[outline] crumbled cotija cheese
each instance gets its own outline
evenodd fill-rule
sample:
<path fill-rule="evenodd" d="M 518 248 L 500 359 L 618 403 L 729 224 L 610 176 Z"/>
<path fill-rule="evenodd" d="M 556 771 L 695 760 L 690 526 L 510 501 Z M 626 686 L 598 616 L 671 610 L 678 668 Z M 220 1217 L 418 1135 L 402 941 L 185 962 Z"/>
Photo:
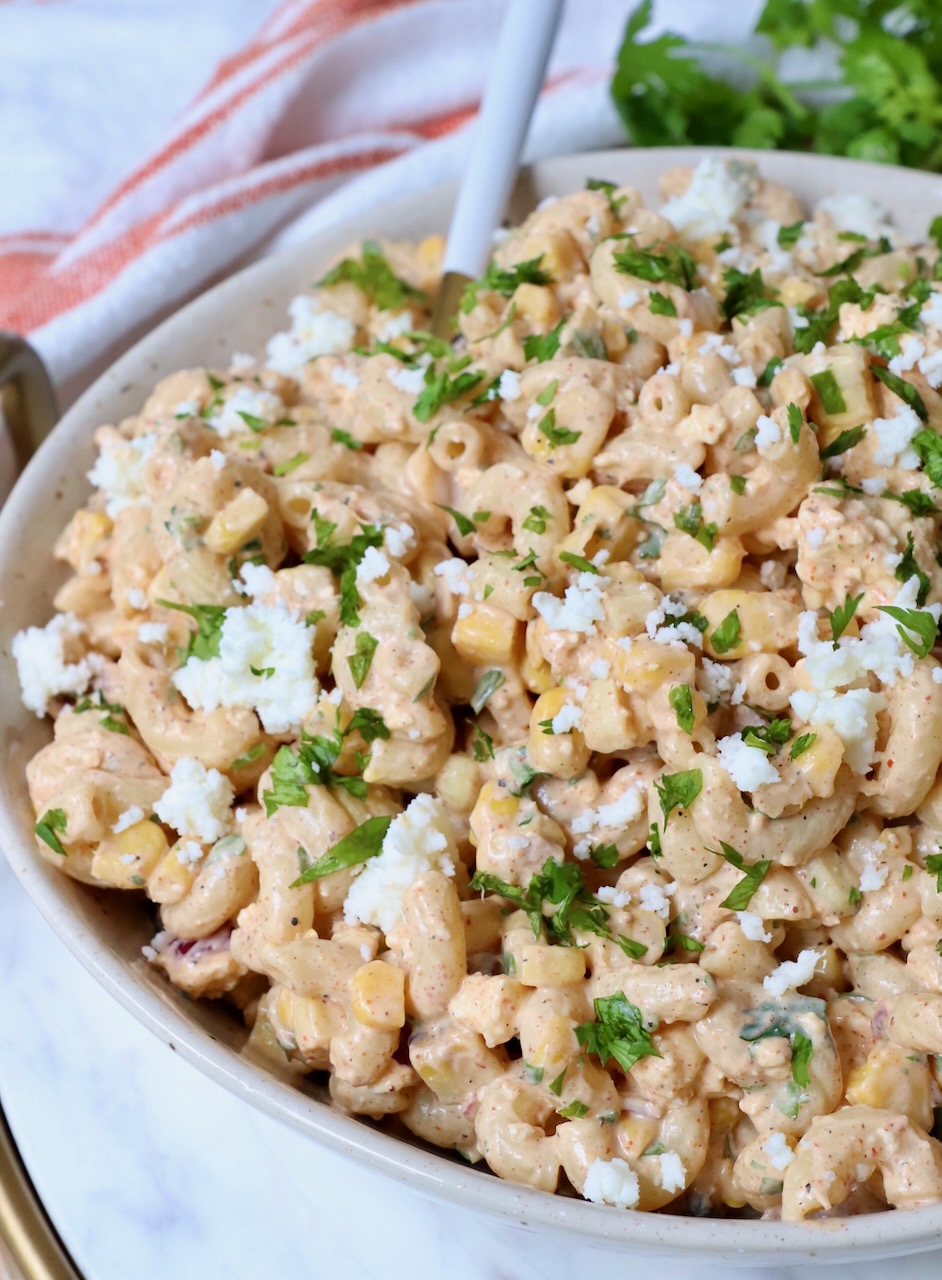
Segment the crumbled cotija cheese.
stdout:
<path fill-rule="evenodd" d="M 748 940 L 766 943 L 771 941 L 772 935 L 765 930 L 762 918 L 755 912 L 744 910 L 736 912 L 738 922 L 743 934 Z"/>
<path fill-rule="evenodd" d="M 552 719 L 551 725 L 554 736 L 568 733 L 572 730 L 581 727 L 582 721 L 582 708 L 572 703 L 566 703 Z"/>
<path fill-rule="evenodd" d="M 121 813 L 116 821 L 112 826 L 112 833 L 119 834 L 144 819 L 144 811 L 142 807 L 137 805 L 133 805 Z"/>
<path fill-rule="evenodd" d="M 668 219 L 678 231 L 684 232 L 694 239 L 701 239 L 731 230 L 749 198 L 752 173 L 746 166 L 727 165 L 721 158 L 709 156 L 699 162 L 694 170 L 687 191 L 667 201 L 660 210 L 662 216 Z"/>
<path fill-rule="evenodd" d="M 676 465 L 674 469 L 674 479 L 680 486 L 692 493 L 697 494 L 702 489 L 703 479 L 688 463 L 683 462 Z"/>
<path fill-rule="evenodd" d="M 341 365 L 336 365 L 331 370 L 331 380 L 337 385 L 352 391 L 356 390 L 360 385 L 361 380 L 359 375 L 353 370 Z"/>
<path fill-rule="evenodd" d="M 660 1184 L 662 1189 L 670 1193 L 683 1191 L 686 1186 L 686 1171 L 679 1155 L 672 1151 L 665 1151 L 658 1157 L 660 1170 Z"/>
<path fill-rule="evenodd" d="M 501 374 L 498 385 L 498 393 L 503 401 L 514 401 L 520 398 L 521 394 L 520 387 L 520 375 L 516 371 L 508 369 Z"/>
<path fill-rule="evenodd" d="M 191 836 L 205 842 L 215 841 L 229 829 L 234 792 L 230 781 L 216 769 L 207 769 L 198 759 L 183 757 L 174 764 L 170 776 L 170 785 L 153 807 L 158 818 L 183 836 Z"/>
<path fill-rule="evenodd" d="M 389 555 L 396 559 L 404 557 L 416 544 L 416 536 L 414 528 L 407 523 L 403 522 L 397 526 L 386 526 L 384 530 L 384 542 L 385 548 Z"/>
<path fill-rule="evenodd" d="M 744 742 L 740 734 L 736 734 L 717 740 L 717 758 L 738 788 L 742 791 L 749 792 L 760 786 L 780 781 L 780 775 L 771 763 L 766 753 L 760 748 L 751 746 Z"/>
<path fill-rule="evenodd" d="M 448 876 L 454 876 L 458 853 L 451 821 L 441 801 L 422 792 L 412 800 L 406 810 L 393 819 L 384 837 L 380 854 L 367 862 L 351 886 L 344 904 L 344 918 L 349 923 L 373 924 L 387 934 L 402 916 L 404 893 L 413 882 L 428 871 L 437 870 Z"/>
<path fill-rule="evenodd" d="M 757 420 L 755 442 L 757 450 L 760 454 L 765 454 L 775 445 L 781 442 L 782 437 L 781 430 L 776 422 L 769 415 L 760 414 Z"/>
<path fill-rule="evenodd" d="M 532 603 L 551 629 L 573 631 L 588 635 L 598 634 L 595 623 L 604 619 L 603 590 L 609 583 L 609 579 L 596 574 L 581 573 L 574 584 L 567 587 L 563 601 L 547 592 L 535 592 Z"/>
<path fill-rule="evenodd" d="M 801 950 L 795 961 L 784 961 L 770 974 L 763 978 L 763 988 L 776 998 L 781 997 L 788 989 L 797 989 L 809 982 L 813 976 L 817 964 L 823 957 L 825 953 L 810 949 Z"/>
<path fill-rule="evenodd" d="M 167 625 L 161 623 L 143 622 L 138 629 L 138 638 L 141 643 L 147 644 L 151 643 L 160 644 L 167 642 L 169 633 Z"/>
<path fill-rule="evenodd" d="M 71 613 L 56 614 L 44 628 L 30 627 L 15 634 L 12 644 L 12 653 L 16 662 L 23 705 L 41 719 L 46 713 L 49 701 L 60 694 L 79 694 L 85 692 L 94 675 L 100 673 L 104 665 L 102 656 L 93 652 L 85 654 L 82 642 L 87 634 L 84 624 Z"/>
<path fill-rule="evenodd" d="M 617 1157 L 611 1160 L 595 1159 L 588 1167 L 583 1188 L 583 1196 L 590 1201 L 623 1209 L 631 1209 L 637 1205 L 640 1194 L 638 1177 L 624 1160 Z"/>
<path fill-rule="evenodd" d="M 155 434 L 143 434 L 125 442 L 107 444 L 102 447 L 93 467 L 87 474 L 88 480 L 105 495 L 105 513 L 113 519 L 121 511 L 133 505 L 150 505 L 150 500 L 144 487 L 144 470 L 157 438 Z"/>
<path fill-rule="evenodd" d="M 320 355 L 340 354 L 350 350 L 356 337 L 356 326 L 350 319 L 330 310 L 321 310 L 317 299 L 307 295 L 297 295 L 289 304 L 288 313 L 292 323 L 291 331 L 275 334 L 267 345 L 266 367 L 290 377 L 299 377 L 308 361 Z"/>
<path fill-rule="evenodd" d="M 245 414 L 270 426 L 284 416 L 284 406 L 278 398 L 269 391 L 243 385 L 225 393 L 225 399 L 216 412 L 206 418 L 206 425 L 212 428 L 222 438 L 245 433 L 251 426 L 241 415 Z"/>
<path fill-rule="evenodd" d="M 884 419 L 875 419 L 872 425 L 877 441 L 873 456 L 875 464 L 879 466 L 896 466 L 905 470 L 916 470 L 920 464 L 919 457 L 910 446 L 913 438 L 922 428 L 922 423 L 914 410 L 907 405 L 902 405 L 892 418 Z"/>
<path fill-rule="evenodd" d="M 383 577 L 389 573 L 390 563 L 383 551 L 375 547 L 368 547 L 364 553 L 357 567 L 355 576 L 357 585 L 366 585 Z"/>
<path fill-rule="evenodd" d="M 221 707 L 255 709 L 267 733 L 284 733 L 298 728 L 314 705 L 319 691 L 312 650 L 313 632 L 298 615 L 279 603 L 271 605 L 256 604 L 227 609 L 221 630 L 218 657 L 203 659 L 192 657 L 173 675 L 173 682 L 192 708 L 212 712 Z"/>
<path fill-rule="evenodd" d="M 458 557 L 439 562 L 434 568 L 434 574 L 444 579 L 449 591 L 454 595 L 461 596 L 470 596 L 471 592 L 470 573 L 470 568 L 467 562 Z"/>
<path fill-rule="evenodd" d="M 423 391 L 425 384 L 425 367 L 407 368 L 398 364 L 387 371 L 387 379 L 395 387 L 410 396 L 417 397 Z"/>
<path fill-rule="evenodd" d="M 778 1131 L 772 1131 L 761 1145 L 761 1149 L 769 1158 L 770 1163 L 775 1170 L 783 1172 L 794 1160 L 794 1153 L 789 1146 L 785 1135 Z"/>
<path fill-rule="evenodd" d="M 698 686 L 709 704 L 718 703 L 730 692 L 735 681 L 735 670 L 731 666 L 703 657 L 699 673 Z"/>
<path fill-rule="evenodd" d="M 893 239 L 894 230 L 888 221 L 885 209 L 869 197 L 860 193 L 852 192 L 844 192 L 827 197 L 819 202 L 817 209 L 828 212 L 837 231 L 845 231 L 864 236 L 868 239 L 879 240 L 883 235 Z"/>

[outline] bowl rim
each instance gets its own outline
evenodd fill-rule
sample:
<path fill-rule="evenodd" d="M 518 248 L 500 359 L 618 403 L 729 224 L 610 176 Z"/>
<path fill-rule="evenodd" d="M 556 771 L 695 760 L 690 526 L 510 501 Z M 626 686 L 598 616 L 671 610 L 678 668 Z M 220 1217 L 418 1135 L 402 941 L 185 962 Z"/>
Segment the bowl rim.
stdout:
<path fill-rule="evenodd" d="M 799 1223 L 682 1217 L 663 1213 L 615 1212 L 608 1207 L 523 1187 L 377 1129 L 317 1100 L 217 1040 L 205 1027 L 186 1017 L 141 977 L 132 982 L 125 963 L 72 907 L 58 872 L 36 856 L 30 835 L 0 799 L 0 841 L 12 870 L 48 924 L 87 970 L 136 1019 L 195 1066 L 238 1097 L 334 1149 L 419 1191 L 508 1222 L 612 1248 L 631 1247 L 643 1253 L 738 1263 L 845 1260 L 856 1249 L 876 1258 L 931 1248 L 942 1240 L 942 1206 Z M 338 246 L 370 234 L 377 224 L 400 215 L 433 196 L 452 200 L 458 186 L 446 183 L 397 200 L 383 202 L 344 225 L 255 262 L 199 295 L 136 342 L 81 395 L 30 462 L 0 513 L 0 560 L 14 530 L 29 518 L 47 477 L 74 443 L 83 442 L 101 419 L 98 404 L 131 379 L 162 337 L 267 279 L 276 269 L 328 243 Z M 527 167 L 520 176 L 545 175 L 551 183 L 553 171 L 578 162 L 587 174 L 638 156 L 646 167 L 693 163 L 709 154 L 754 161 L 769 175 L 795 165 L 828 176 L 878 171 L 887 184 L 902 182 L 938 199 L 942 186 L 938 175 L 840 158 L 788 152 L 759 152 L 740 148 L 682 147 L 588 151 L 550 158 Z M 154 366 L 154 378 L 170 371 Z"/>

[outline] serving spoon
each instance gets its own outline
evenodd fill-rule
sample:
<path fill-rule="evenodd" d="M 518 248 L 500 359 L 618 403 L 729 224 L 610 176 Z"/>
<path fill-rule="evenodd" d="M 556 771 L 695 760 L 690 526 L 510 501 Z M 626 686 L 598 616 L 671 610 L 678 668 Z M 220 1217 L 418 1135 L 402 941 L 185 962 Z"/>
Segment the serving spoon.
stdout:
<path fill-rule="evenodd" d="M 520 158 L 559 22 L 563 0 L 510 0 L 500 33 L 496 53 L 477 120 L 472 131 L 468 161 L 461 182 L 448 233 L 441 280 L 432 321 L 432 330 L 438 337 L 449 338 L 453 331 L 453 320 L 466 284 L 481 275 L 490 256 L 493 232 L 500 224 L 519 169 Z"/>

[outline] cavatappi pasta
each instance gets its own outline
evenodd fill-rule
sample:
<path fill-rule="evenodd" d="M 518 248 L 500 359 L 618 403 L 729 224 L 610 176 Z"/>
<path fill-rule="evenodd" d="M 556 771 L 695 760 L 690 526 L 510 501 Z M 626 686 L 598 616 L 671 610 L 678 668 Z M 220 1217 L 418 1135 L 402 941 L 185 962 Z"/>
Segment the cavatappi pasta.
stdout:
<path fill-rule="evenodd" d="M 335 1106 L 403 1129 L 512 1180 L 632 1209 L 799 1219 L 942 1201 L 942 1156 L 935 1107 L 942 1099 L 942 677 L 936 646 L 942 592 L 938 552 L 942 478 L 942 293 L 938 244 L 905 245 L 871 202 L 845 193 L 808 213 L 794 195 L 739 164 L 667 172 L 660 212 L 606 182 L 543 205 L 499 240 L 486 275 L 467 290 L 452 345 L 427 333 L 442 243 L 360 245 L 290 306 L 292 328 L 272 338 L 264 362 L 237 354 L 227 369 L 191 369 L 162 380 L 135 417 L 98 431 L 93 496 L 62 533 L 56 555 L 71 568 L 49 625 L 19 634 L 14 645 L 26 707 L 55 719 L 55 737 L 27 767 L 40 855 L 81 882 L 147 893 L 159 924 L 146 958 L 189 996 L 227 999 L 245 1014 L 250 1044 L 299 1074 L 327 1073 Z"/>

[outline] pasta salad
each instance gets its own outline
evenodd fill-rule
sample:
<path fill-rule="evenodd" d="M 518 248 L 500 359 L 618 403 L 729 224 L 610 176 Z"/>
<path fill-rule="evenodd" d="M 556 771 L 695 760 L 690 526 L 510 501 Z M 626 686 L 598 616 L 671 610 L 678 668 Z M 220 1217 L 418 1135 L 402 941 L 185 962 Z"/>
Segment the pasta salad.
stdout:
<path fill-rule="evenodd" d="M 98 429 L 92 496 L 60 535 L 55 554 L 70 569 L 49 624 L 19 632 L 13 646 L 26 708 L 54 720 L 54 738 L 27 767 L 39 855 L 80 882 L 146 894 L 156 925 L 145 959 L 190 997 L 228 1001 L 246 1021 L 248 1051 L 328 1082 L 333 1105 L 482 1163 L 502 1178 L 627 1209 L 797 1220 L 942 1201 L 942 677 L 937 645 L 942 589 L 938 536 L 942 503 L 942 218 L 919 246 L 905 243 L 873 202 L 845 192 L 809 210 L 747 163 L 711 158 L 663 174 L 661 207 L 647 208 L 636 191 L 597 178 L 498 235 L 488 270 L 465 290 L 451 343 L 428 332 L 443 242 L 359 244 L 289 305 L 290 328 L 272 337 L 265 354 L 164 377 L 133 418 Z"/>

